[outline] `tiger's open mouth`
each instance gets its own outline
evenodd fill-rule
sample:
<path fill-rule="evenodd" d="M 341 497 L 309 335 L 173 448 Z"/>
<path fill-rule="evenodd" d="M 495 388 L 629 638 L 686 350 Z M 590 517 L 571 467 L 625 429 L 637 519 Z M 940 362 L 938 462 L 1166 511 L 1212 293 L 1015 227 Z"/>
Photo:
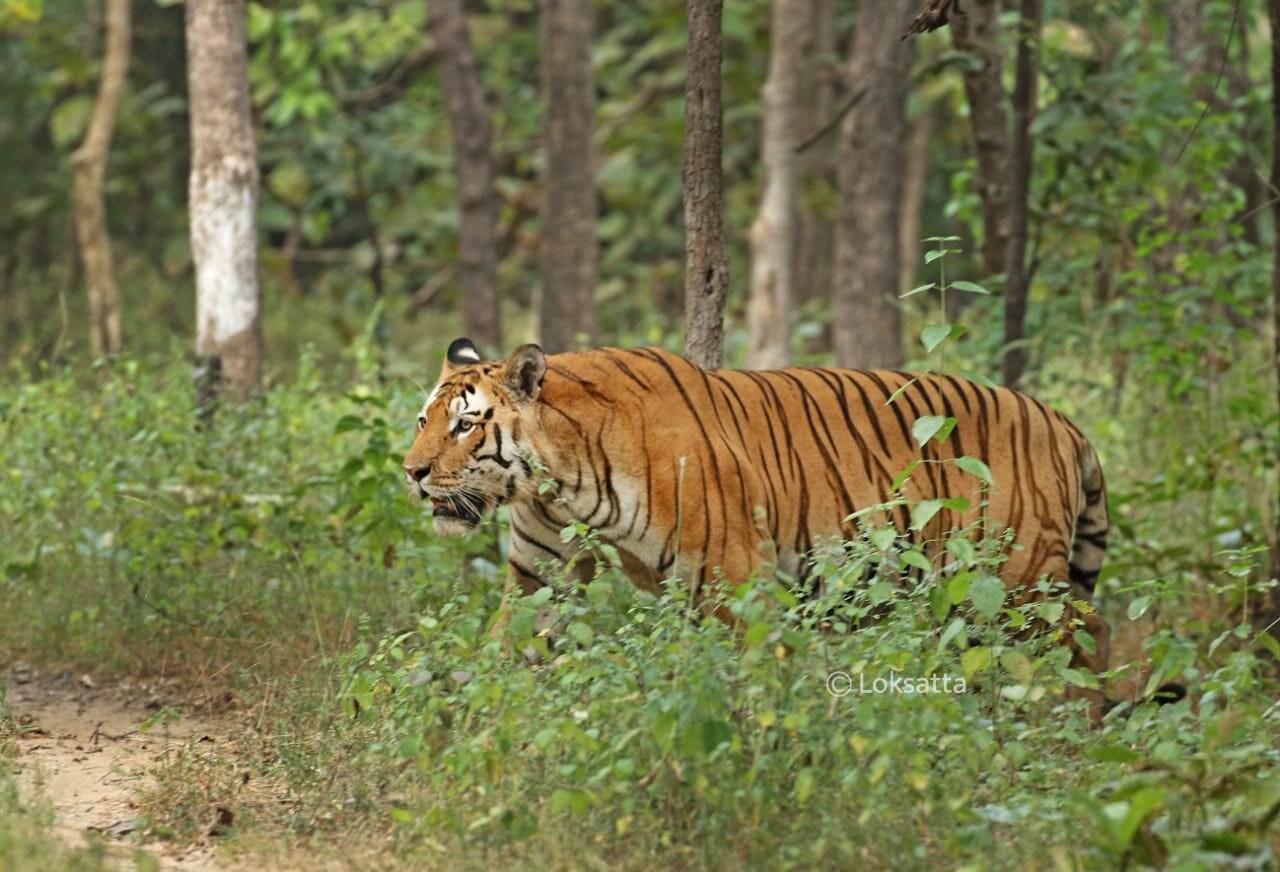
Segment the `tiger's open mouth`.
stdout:
<path fill-rule="evenodd" d="M 463 493 L 451 497 L 431 497 L 433 518 L 460 521 L 472 527 L 479 525 L 481 518 L 481 504 L 479 498 Z"/>

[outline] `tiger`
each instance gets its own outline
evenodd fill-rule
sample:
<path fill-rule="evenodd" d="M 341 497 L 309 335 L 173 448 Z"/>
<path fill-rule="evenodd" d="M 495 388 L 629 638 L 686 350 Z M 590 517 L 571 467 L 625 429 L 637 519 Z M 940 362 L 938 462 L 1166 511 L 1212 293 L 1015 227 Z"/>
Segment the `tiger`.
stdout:
<path fill-rule="evenodd" d="M 947 374 L 798 367 L 765 371 L 707 370 L 662 348 L 604 348 L 547 356 L 537 344 L 522 345 L 505 360 L 484 360 L 470 339 L 460 338 L 450 344 L 438 382 L 417 415 L 416 433 L 402 464 L 410 493 L 430 505 L 437 534 L 468 535 L 495 507 L 509 506 L 508 589 L 528 595 L 549 584 L 545 566 L 589 566 L 560 534 L 569 524 L 584 523 L 616 551 L 623 571 L 637 587 L 660 595 L 664 578 L 684 579 L 703 613 L 733 623 L 721 593 L 768 569 L 803 580 L 816 544 L 856 535 L 859 510 L 896 503 L 893 524 L 910 536 L 909 503 L 968 496 L 970 509 L 940 510 L 916 536 L 925 543 L 976 522 L 980 512 L 1012 533 L 998 574 L 1008 589 L 1028 591 L 1043 578 L 1068 587 L 1060 634 L 1071 649 L 1071 667 L 1102 674 L 1107 668 L 1111 630 L 1089 606 L 1106 551 L 1109 521 L 1103 472 L 1095 449 L 1068 417 L 1020 392 Z M 921 417 L 937 415 L 956 421 L 946 442 L 917 443 L 912 428 Z M 993 483 L 985 486 L 972 465 L 944 462 L 967 456 L 983 461 Z M 1083 627 L 1094 643 L 1079 645 L 1074 629 Z"/>

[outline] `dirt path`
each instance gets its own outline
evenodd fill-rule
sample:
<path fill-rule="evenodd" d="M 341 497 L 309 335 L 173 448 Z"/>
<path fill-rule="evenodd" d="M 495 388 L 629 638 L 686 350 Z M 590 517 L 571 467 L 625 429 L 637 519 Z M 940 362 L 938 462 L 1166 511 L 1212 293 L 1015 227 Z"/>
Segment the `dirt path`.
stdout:
<path fill-rule="evenodd" d="M 16 670 L 10 685 L 8 708 L 25 731 L 17 743 L 21 757 L 20 785 L 33 797 L 41 794 L 57 814 L 57 830 L 70 845 L 83 845 L 88 838 L 102 841 L 128 866 L 140 846 L 166 870 L 207 870 L 231 868 L 217 860 L 213 844 L 186 846 L 167 844 L 138 845 L 130 834 L 139 827 L 138 791 L 150 783 L 150 771 L 164 756 L 192 741 L 222 742 L 232 730 L 229 723 L 185 712 L 175 718 L 177 698 L 163 685 L 122 682 L 99 688 L 90 679 L 67 676 L 52 680 Z"/>

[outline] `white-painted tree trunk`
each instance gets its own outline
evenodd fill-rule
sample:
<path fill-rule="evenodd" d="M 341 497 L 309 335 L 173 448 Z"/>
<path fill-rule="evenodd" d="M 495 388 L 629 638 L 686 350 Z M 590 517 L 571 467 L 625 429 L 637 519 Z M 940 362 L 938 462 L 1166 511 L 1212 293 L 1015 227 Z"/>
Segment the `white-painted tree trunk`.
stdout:
<path fill-rule="evenodd" d="M 186 31 L 191 124 L 192 162 L 189 183 L 190 226 L 197 295 L 197 353 L 211 372 L 219 372 L 231 392 L 242 395 L 259 386 L 261 373 L 261 338 L 256 216 L 259 177 L 249 100 L 243 0 L 187 0 Z"/>
<path fill-rule="evenodd" d="M 790 363 L 789 327 L 793 295 L 793 251 L 796 237 L 797 181 L 799 158 L 794 149 L 802 134 L 799 128 L 803 108 L 800 93 L 808 29 L 807 0 L 774 0 L 771 27 L 770 67 L 763 91 L 763 125 L 762 148 L 763 185 L 760 209 L 750 231 L 752 255 L 750 283 L 748 367 L 759 369 L 783 367 Z"/>

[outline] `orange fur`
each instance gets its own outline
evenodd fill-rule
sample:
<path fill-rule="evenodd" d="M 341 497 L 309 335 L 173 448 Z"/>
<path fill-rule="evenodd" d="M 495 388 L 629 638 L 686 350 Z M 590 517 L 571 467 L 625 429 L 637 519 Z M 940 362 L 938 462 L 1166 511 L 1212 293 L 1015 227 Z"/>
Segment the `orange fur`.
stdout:
<path fill-rule="evenodd" d="M 1063 415 L 1013 390 L 988 388 L 955 376 L 801 368 L 765 372 L 707 371 L 661 349 L 603 349 L 544 357 L 536 346 L 525 346 L 504 363 L 464 357 L 447 362 L 404 466 L 412 489 L 434 502 L 441 532 L 465 533 L 477 515 L 505 502 L 511 506 L 510 578 L 527 593 L 544 584 L 543 564 L 575 556 L 558 538 L 561 527 L 584 521 L 621 552 L 624 570 L 640 586 L 656 591 L 660 579 L 677 575 L 693 584 L 700 602 L 722 581 L 738 583 L 769 563 L 803 578 L 808 552 L 822 540 L 851 535 L 850 514 L 891 500 L 893 479 L 915 460 L 946 461 L 966 454 L 985 461 L 995 480 L 985 496 L 978 480 L 951 463 L 923 462 L 901 488 L 907 501 L 968 496 L 972 507 L 966 514 L 941 511 L 917 538 L 933 541 L 978 519 L 980 505 L 994 528 L 1012 527 L 1015 544 L 1000 572 L 1007 586 L 1028 588 L 1043 577 L 1072 584 L 1074 596 L 1088 600 L 1102 560 L 1107 529 L 1105 491 L 1097 458 L 1084 436 Z M 1106 623 L 1068 608 L 1066 621 L 1080 621 L 1098 642 L 1096 656 L 1074 648 L 1076 664 L 1096 670 L 1106 668 Z M 953 416 L 958 422 L 948 441 L 920 448 L 912 436 L 911 425 L 922 415 Z M 476 514 L 454 518 L 455 500 L 475 502 Z M 891 518 L 900 531 L 908 530 L 909 510 L 900 505 Z M 555 482 L 551 493 L 539 493 L 540 482 Z M 914 378 L 894 403 L 887 399 Z"/>

